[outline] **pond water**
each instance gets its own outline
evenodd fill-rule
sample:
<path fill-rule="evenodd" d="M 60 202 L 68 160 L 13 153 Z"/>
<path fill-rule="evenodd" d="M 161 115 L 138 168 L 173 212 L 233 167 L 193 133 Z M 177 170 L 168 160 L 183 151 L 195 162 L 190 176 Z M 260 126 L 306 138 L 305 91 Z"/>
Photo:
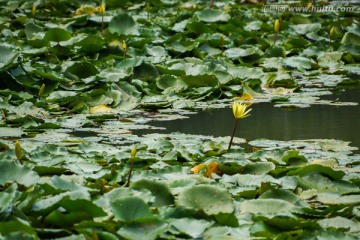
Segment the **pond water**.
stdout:
<path fill-rule="evenodd" d="M 286 109 L 274 107 L 272 103 L 260 103 L 251 105 L 252 110 L 250 118 L 240 119 L 235 136 L 244 138 L 248 141 L 260 138 L 285 141 L 294 140 L 317 139 L 334 139 L 338 140 L 349 141 L 351 146 L 360 148 L 360 138 L 359 134 L 360 126 L 360 106 L 345 106 L 313 105 L 308 108 L 304 108 Z M 163 133 L 179 132 L 189 134 L 194 134 L 218 136 L 230 136 L 234 122 L 234 118 L 230 107 L 223 109 L 216 109 L 209 111 L 205 111 L 190 115 L 188 119 L 183 119 L 170 121 L 154 122 L 149 125 L 166 128 Z M 360 103 L 360 88 L 351 90 L 340 91 L 335 94 L 322 97 L 322 99 L 343 101 Z"/>

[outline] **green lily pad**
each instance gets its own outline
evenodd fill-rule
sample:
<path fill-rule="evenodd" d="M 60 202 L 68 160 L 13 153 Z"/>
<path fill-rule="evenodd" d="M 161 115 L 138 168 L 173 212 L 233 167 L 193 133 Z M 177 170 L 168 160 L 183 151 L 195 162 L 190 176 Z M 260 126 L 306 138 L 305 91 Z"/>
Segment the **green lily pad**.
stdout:
<path fill-rule="evenodd" d="M 48 30 L 45 35 L 44 38 L 45 41 L 52 42 L 61 42 L 68 41 L 70 38 L 71 40 L 71 33 L 65 30 L 66 29 L 58 28 L 53 28 L 49 30 Z"/>
<path fill-rule="evenodd" d="M 216 87 L 219 83 L 218 79 L 214 75 L 202 74 L 204 75 L 199 75 L 195 76 L 187 75 L 180 77 L 181 81 L 185 82 L 185 84 L 189 87 L 205 87 L 209 86 L 212 87 Z"/>
<path fill-rule="evenodd" d="M 118 221 L 127 222 L 150 222 L 154 220 L 155 219 L 153 214 L 151 213 L 150 209 L 143 199 L 142 199 L 138 197 L 125 197 L 127 198 L 123 198 L 113 201 L 111 204 L 112 211 L 116 220 Z"/>
<path fill-rule="evenodd" d="M 150 180 L 145 179 L 138 181 L 131 184 L 131 187 L 137 189 L 148 189 L 155 196 L 155 200 L 154 205 L 158 207 L 170 205 L 174 203 L 174 199 L 172 195 L 168 186 L 164 183 L 152 181 Z"/>
<path fill-rule="evenodd" d="M 197 12 L 197 17 L 198 15 L 199 20 L 206 22 L 211 22 L 209 23 L 216 22 L 225 22 L 229 20 L 230 16 L 230 15 L 221 10 L 220 10 L 207 9 L 200 12 Z"/>
<path fill-rule="evenodd" d="M 347 45 L 351 45 L 360 46 L 360 35 L 353 32 L 346 32 L 341 41 L 342 44 Z"/>
<path fill-rule="evenodd" d="M 167 230 L 168 226 L 169 225 L 159 220 L 157 221 L 153 221 L 149 223 L 136 223 L 128 224 L 120 228 L 117 232 L 117 234 L 127 239 L 134 240 L 153 240 L 157 239 L 159 235 L 160 235 Z"/>
<path fill-rule="evenodd" d="M 66 73 L 73 75 L 75 75 L 77 78 L 82 79 L 90 77 L 95 75 L 99 73 L 99 72 L 96 67 L 92 64 L 88 62 L 76 62 L 66 69 Z"/>
<path fill-rule="evenodd" d="M 0 161 L 0 167 L 3 171 L 3 172 L 0 177 L 0 184 L 3 185 L 8 182 L 16 182 L 20 184 L 24 185 L 28 187 L 32 185 L 37 183 L 39 181 L 39 177 L 37 173 L 31 170 L 29 167 L 20 165 L 10 161 Z"/>
<path fill-rule="evenodd" d="M 292 28 L 299 34 L 305 35 L 303 34 L 305 34 L 319 31 L 321 28 L 322 27 L 320 23 L 311 23 L 307 24 L 301 24 L 293 25 Z"/>
<path fill-rule="evenodd" d="M 16 59 L 19 55 L 19 52 L 8 46 L 1 44 L 0 47 L 0 72 L 1 72 L 12 66 L 12 64 L 14 64 Z"/>
<path fill-rule="evenodd" d="M 204 211 L 207 215 L 216 215 L 220 213 L 232 213 L 234 210 L 234 206 L 231 197 L 227 190 L 226 190 L 213 186 L 199 185 L 201 186 L 194 186 L 187 189 L 180 193 L 176 201 L 176 204 L 181 207 Z"/>
<path fill-rule="evenodd" d="M 274 214 L 291 212 L 296 210 L 297 208 L 293 204 L 283 200 L 277 199 L 255 199 L 251 200 L 247 200 L 241 203 L 240 206 L 240 212 L 243 213 L 266 214 Z"/>
<path fill-rule="evenodd" d="M 318 57 L 318 63 L 320 67 L 331 69 L 338 69 L 342 67 L 343 66 L 343 62 L 341 60 L 343 53 L 339 52 L 327 52 L 322 56 Z"/>
<path fill-rule="evenodd" d="M 308 70 L 314 68 L 315 64 L 315 62 L 311 59 L 303 57 L 288 57 L 290 58 L 286 58 L 284 61 L 285 66 L 293 68 L 296 68 L 301 71 Z"/>
<path fill-rule="evenodd" d="M 197 238 L 201 236 L 205 230 L 213 225 L 213 223 L 214 222 L 200 219 L 185 218 L 182 218 L 178 219 L 171 219 L 170 224 L 177 229 L 180 233 L 185 234 L 193 238 Z"/>
<path fill-rule="evenodd" d="M 138 35 L 139 33 L 137 25 L 133 18 L 129 15 L 125 13 L 121 13 L 113 17 L 109 23 L 109 31 L 112 33 L 116 33 L 120 35 Z"/>

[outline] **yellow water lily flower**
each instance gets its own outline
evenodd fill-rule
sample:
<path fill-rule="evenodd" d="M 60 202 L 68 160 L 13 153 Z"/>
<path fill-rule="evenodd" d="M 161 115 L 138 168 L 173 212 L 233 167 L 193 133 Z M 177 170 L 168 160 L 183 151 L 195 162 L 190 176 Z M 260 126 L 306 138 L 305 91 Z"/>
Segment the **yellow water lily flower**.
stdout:
<path fill-rule="evenodd" d="M 249 105 L 238 102 L 235 101 L 234 103 L 233 101 L 232 108 L 234 116 L 236 119 L 245 118 L 251 115 L 248 113 L 253 109 L 247 109 L 248 106 Z"/>
<path fill-rule="evenodd" d="M 204 174 L 206 177 L 210 178 L 212 177 L 212 173 L 219 174 L 221 174 L 221 172 L 218 167 L 220 165 L 216 162 L 212 162 L 208 164 L 202 163 L 197 165 L 192 168 L 191 168 L 190 172 L 193 174 L 197 174 L 198 173 L 202 170 L 204 169 L 206 170 Z"/>

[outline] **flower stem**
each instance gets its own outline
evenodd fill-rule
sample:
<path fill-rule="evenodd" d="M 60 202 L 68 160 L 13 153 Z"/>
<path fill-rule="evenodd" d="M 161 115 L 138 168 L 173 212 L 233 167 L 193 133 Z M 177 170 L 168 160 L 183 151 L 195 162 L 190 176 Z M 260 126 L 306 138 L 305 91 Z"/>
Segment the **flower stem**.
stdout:
<path fill-rule="evenodd" d="M 274 33 L 274 43 L 273 43 L 275 47 L 277 37 L 277 33 Z"/>
<path fill-rule="evenodd" d="M 104 15 L 102 13 L 102 34 L 104 34 Z"/>
<path fill-rule="evenodd" d="M 234 137 L 237 126 L 239 119 L 237 118 L 235 122 L 234 127 L 232 133 L 232 135 L 229 143 L 228 150 L 228 152 L 231 148 L 232 143 L 233 141 L 233 137 Z"/>
<path fill-rule="evenodd" d="M 133 170 L 134 164 L 134 158 L 131 158 L 131 163 L 129 173 L 127 182 L 125 186 L 128 187 L 130 186 L 130 183 Z"/>
<path fill-rule="evenodd" d="M 210 3 L 210 8 L 212 8 L 214 4 L 214 0 L 211 0 Z"/>

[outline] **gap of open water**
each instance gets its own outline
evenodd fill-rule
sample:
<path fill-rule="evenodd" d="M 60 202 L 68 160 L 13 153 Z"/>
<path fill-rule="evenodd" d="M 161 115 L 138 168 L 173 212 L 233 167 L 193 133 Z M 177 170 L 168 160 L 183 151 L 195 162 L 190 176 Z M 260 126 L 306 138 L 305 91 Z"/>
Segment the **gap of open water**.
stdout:
<path fill-rule="evenodd" d="M 360 148 L 360 106 L 342 106 L 320 105 L 311 105 L 311 107 L 303 108 L 286 109 L 274 107 L 272 103 L 260 103 L 251 105 L 252 110 L 250 118 L 240 119 L 235 136 L 244 138 L 248 141 L 260 138 L 264 138 L 272 140 L 284 140 L 282 141 L 313 139 L 334 139 L 338 140 L 349 141 L 351 146 Z M 208 111 L 202 111 L 189 116 L 189 118 L 170 121 L 151 122 L 150 125 L 166 128 L 161 133 L 166 133 L 179 132 L 187 134 L 193 134 L 219 136 L 230 136 L 234 123 L 234 119 L 231 108 L 224 109 L 215 109 Z M 321 98 L 329 100 L 337 100 L 343 102 L 360 102 L 360 88 L 349 90 L 339 91 L 334 94 Z M 155 132 L 152 130 L 141 130 L 142 134 Z"/>

